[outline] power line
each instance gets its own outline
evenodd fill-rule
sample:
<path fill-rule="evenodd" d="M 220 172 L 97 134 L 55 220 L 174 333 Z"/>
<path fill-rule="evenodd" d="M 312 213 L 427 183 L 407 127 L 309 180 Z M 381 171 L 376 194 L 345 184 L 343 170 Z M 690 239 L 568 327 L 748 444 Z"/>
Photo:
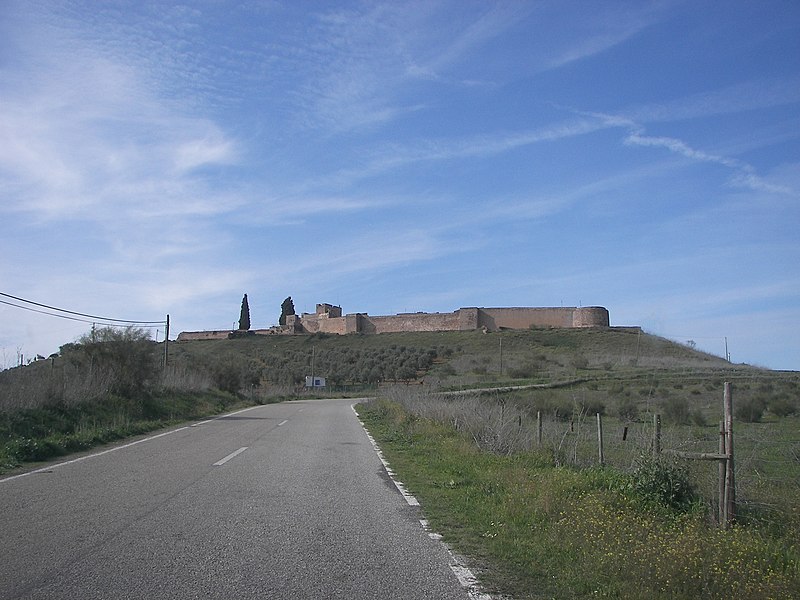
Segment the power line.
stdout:
<path fill-rule="evenodd" d="M 4 300 L 0 300 L 0 304 L 4 304 L 10 306 L 50 316 L 81 322 L 109 326 L 116 326 L 117 324 L 113 323 L 86 319 L 64 315 L 56 314 L 37 309 L 31 307 L 21 306 Z M 139 326 L 142 328 L 156 329 L 165 323 L 161 322 L 159 325 L 153 324 L 143 324 Z"/>
<path fill-rule="evenodd" d="M 151 325 L 155 326 L 160 325 L 164 325 L 166 321 L 149 321 L 127 320 L 103 317 L 78 312 L 47 305 L 11 295 L 6 293 L 0 292 L 0 296 L 12 299 L 21 302 L 44 308 L 49 310 L 66 313 L 66 315 L 56 314 L 39 310 L 24 306 L 20 306 L 9 302 L 0 300 L 4 304 L 18 308 L 52 316 L 90 323 L 103 322 L 102 324 L 126 324 L 146 326 Z M 74 315 L 91 319 L 90 321 L 74 317 L 66 316 L 67 315 Z"/>

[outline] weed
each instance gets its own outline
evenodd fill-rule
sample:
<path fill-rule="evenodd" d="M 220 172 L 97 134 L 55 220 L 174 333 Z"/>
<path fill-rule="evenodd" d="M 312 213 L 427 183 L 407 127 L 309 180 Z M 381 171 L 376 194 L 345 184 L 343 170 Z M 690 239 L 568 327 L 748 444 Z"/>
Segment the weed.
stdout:
<path fill-rule="evenodd" d="M 642 497 L 647 500 L 656 502 L 670 508 L 685 510 L 696 503 L 697 498 L 694 486 L 690 483 L 688 471 L 684 466 L 675 461 L 662 457 L 654 458 L 650 455 L 644 454 L 639 457 L 635 470 L 632 474 L 632 489 Z"/>

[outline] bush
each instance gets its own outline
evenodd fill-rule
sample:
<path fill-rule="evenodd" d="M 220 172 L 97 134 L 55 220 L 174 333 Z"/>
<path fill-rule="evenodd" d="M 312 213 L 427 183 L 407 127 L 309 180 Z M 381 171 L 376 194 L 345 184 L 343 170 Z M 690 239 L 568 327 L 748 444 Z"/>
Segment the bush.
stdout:
<path fill-rule="evenodd" d="M 518 366 L 509 368 L 508 373 L 511 378 L 518 379 L 526 379 L 535 377 L 540 367 L 534 363 L 528 363 Z"/>
<path fill-rule="evenodd" d="M 241 378 L 239 370 L 237 367 L 231 364 L 224 365 L 220 365 L 216 370 L 214 374 L 214 383 L 219 390 L 235 394 L 241 389 Z"/>
<path fill-rule="evenodd" d="M 632 487 L 634 491 L 646 500 L 653 501 L 670 508 L 685 509 L 692 505 L 696 498 L 696 492 L 689 479 L 688 470 L 674 461 L 663 458 L 655 459 L 644 454 L 638 459 L 636 468 L 632 475 Z"/>
<path fill-rule="evenodd" d="M 131 397 L 152 386 L 160 376 L 161 372 L 147 330 L 131 327 L 123 329 L 110 327 L 102 327 L 80 337 L 77 344 L 70 344 L 65 356 L 70 363 L 87 374 L 88 380 L 101 384 L 97 387 L 100 396 L 109 391 L 126 397 Z M 67 349 L 66 344 L 61 350 Z"/>
<path fill-rule="evenodd" d="M 662 401 L 662 408 L 664 415 L 665 421 L 677 425 L 684 425 L 689 424 L 690 418 L 690 411 L 687 399 L 682 397 L 671 397 Z"/>
<path fill-rule="evenodd" d="M 784 397 L 772 398 L 768 403 L 768 409 L 774 416 L 783 417 L 790 416 L 797 413 L 798 406 L 796 401 L 794 401 L 785 396 Z"/>
<path fill-rule="evenodd" d="M 577 404 L 578 411 L 582 414 L 593 415 L 599 414 L 604 415 L 605 413 L 605 405 L 602 401 L 595 399 L 581 399 Z"/>
<path fill-rule="evenodd" d="M 623 397 L 618 401 L 617 410 L 617 416 L 624 421 L 635 421 L 639 415 L 639 407 L 637 401 L 629 397 Z"/>
<path fill-rule="evenodd" d="M 452 376 L 456 374 L 456 371 L 454 367 L 448 363 L 439 367 L 438 371 L 441 376 Z"/>
<path fill-rule="evenodd" d="M 749 397 L 737 403 L 734 408 L 734 416 L 740 421 L 748 423 L 755 423 L 760 422 L 766 409 L 767 401 L 760 397 Z"/>
<path fill-rule="evenodd" d="M 578 355 L 573 358 L 572 363 L 573 367 L 577 370 L 587 369 L 589 365 L 589 361 L 586 357 L 581 355 Z"/>
<path fill-rule="evenodd" d="M 701 410 L 698 409 L 691 411 L 690 416 L 691 422 L 696 426 L 700 427 L 704 427 L 708 426 L 707 420 L 704 414 Z"/>

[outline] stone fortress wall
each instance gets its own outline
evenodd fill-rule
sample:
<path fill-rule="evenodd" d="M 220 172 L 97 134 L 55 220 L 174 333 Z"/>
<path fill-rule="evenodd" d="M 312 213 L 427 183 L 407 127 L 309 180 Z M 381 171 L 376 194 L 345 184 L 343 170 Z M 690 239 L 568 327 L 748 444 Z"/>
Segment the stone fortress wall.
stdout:
<path fill-rule="evenodd" d="M 354 333 L 371 334 L 403 332 L 467 331 L 474 330 L 497 331 L 503 329 L 528 329 L 532 327 L 571 328 L 609 327 L 609 311 L 603 307 L 570 307 L 462 308 L 450 313 L 404 313 L 388 316 L 371 316 L 365 313 L 342 314 L 341 307 L 323 303 L 316 306 L 316 313 L 288 316 L 286 325 L 253 330 L 249 333 L 260 335 L 286 335 L 322 333 L 344 335 Z M 176 340 L 223 339 L 236 336 L 237 332 L 219 331 L 182 332 Z"/>

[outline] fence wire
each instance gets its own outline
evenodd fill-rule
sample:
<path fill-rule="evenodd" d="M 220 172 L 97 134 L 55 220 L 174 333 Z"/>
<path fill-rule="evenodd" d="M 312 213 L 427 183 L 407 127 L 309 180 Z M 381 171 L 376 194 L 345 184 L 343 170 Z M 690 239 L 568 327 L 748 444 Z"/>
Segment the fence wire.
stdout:
<path fill-rule="evenodd" d="M 580 467 L 600 465 L 600 444 L 596 414 L 581 411 L 569 415 L 541 414 L 541 434 L 536 413 L 501 397 L 481 397 L 473 395 L 439 395 L 421 392 L 411 392 L 407 389 L 388 390 L 387 395 L 417 415 L 449 424 L 470 437 L 484 450 L 504 454 L 529 451 L 538 448 L 551 452 L 556 464 Z M 800 440 L 797 417 L 788 417 L 774 422 L 756 423 L 734 423 L 735 472 L 740 521 L 757 521 L 779 526 L 788 517 L 800 521 Z M 717 426 L 678 425 L 662 421 L 660 442 L 663 458 L 679 463 L 687 469 L 700 497 L 713 509 L 717 502 L 719 486 L 719 461 L 680 458 L 669 454 L 670 450 L 694 453 L 718 454 L 720 433 Z M 643 414 L 636 421 L 602 416 L 602 455 L 604 464 L 629 472 L 634 470 L 644 456 L 652 456 L 654 444 L 654 427 L 652 414 Z"/>

